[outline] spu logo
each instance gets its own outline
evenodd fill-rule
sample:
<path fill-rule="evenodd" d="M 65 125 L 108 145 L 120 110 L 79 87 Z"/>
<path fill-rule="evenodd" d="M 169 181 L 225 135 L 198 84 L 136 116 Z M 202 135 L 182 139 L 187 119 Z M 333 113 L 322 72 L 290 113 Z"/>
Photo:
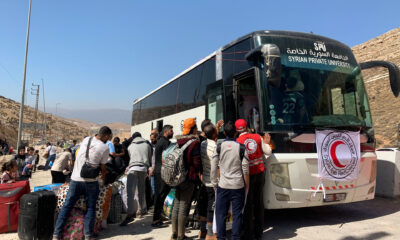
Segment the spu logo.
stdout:
<path fill-rule="evenodd" d="M 321 51 L 326 52 L 326 47 L 324 42 L 318 41 L 316 42 L 314 42 L 314 49 L 317 51 Z"/>

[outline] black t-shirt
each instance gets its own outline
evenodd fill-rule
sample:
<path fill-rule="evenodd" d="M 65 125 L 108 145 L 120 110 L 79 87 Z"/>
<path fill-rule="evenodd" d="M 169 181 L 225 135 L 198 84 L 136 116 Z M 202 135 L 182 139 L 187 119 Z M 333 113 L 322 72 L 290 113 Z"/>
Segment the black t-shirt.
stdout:
<path fill-rule="evenodd" d="M 161 137 L 156 144 L 154 152 L 155 156 L 155 165 L 154 172 L 157 173 L 161 173 L 161 169 L 162 163 L 161 159 L 162 157 L 162 153 L 170 144 L 170 142 L 166 137 L 162 136 Z"/>
<path fill-rule="evenodd" d="M 123 150 L 122 144 L 114 144 L 115 152 L 115 153 L 120 154 L 118 153 L 122 153 L 122 148 Z"/>

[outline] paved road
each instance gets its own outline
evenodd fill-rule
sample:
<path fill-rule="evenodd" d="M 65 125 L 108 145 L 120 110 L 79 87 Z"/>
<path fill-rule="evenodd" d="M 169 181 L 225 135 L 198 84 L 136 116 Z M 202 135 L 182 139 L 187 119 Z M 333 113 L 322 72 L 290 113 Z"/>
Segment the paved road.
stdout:
<path fill-rule="evenodd" d="M 271 240 L 278 239 L 328 239 L 350 240 L 373 239 L 400 239 L 400 199 L 391 199 L 377 198 L 373 200 L 343 205 L 296 209 L 276 210 L 266 211 L 265 218 L 265 225 L 263 238 Z M 152 229 L 150 226 L 152 216 L 148 215 L 143 219 L 138 219 L 124 228 L 117 225 L 111 225 L 100 233 L 100 239 L 119 239 L 165 240 L 170 239 L 171 231 L 170 226 L 159 229 Z M 51 182 L 50 172 L 37 171 L 31 181 L 31 187 L 38 185 L 43 185 Z M 18 239 L 16 233 L 0 234 L 0 240 L 13 239 Z M 187 234 L 188 236 L 193 237 L 197 235 L 198 229 Z"/>
<path fill-rule="evenodd" d="M 373 200 L 342 205 L 297 209 L 292 209 L 268 211 L 265 217 L 266 221 L 263 239 L 336 239 L 347 240 L 370 239 L 400 239 L 400 230 L 399 226 L 400 212 L 400 199 L 391 199 L 377 198 Z"/>
<path fill-rule="evenodd" d="M 370 239 L 400 239 L 400 200 L 377 198 L 374 200 L 349 204 L 332 206 L 297 209 L 293 209 L 266 211 L 265 222 L 265 227 L 263 239 L 327 239 L 353 240 Z M 154 230 L 149 227 L 151 217 L 149 216 L 142 220 L 138 220 L 124 228 L 113 226 L 102 232 L 102 238 L 107 238 L 118 239 L 122 237 L 128 239 L 169 239 L 171 231 L 170 228 L 158 229 Z M 187 235 L 194 237 L 198 231 L 193 231 Z"/>

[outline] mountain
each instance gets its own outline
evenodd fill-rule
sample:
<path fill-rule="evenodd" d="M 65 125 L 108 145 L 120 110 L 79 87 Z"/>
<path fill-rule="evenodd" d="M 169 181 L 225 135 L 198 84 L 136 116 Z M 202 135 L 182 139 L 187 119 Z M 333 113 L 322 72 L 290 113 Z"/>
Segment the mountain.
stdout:
<path fill-rule="evenodd" d="M 101 124 L 117 122 L 128 124 L 130 124 L 131 120 L 131 116 L 132 112 L 128 110 L 118 109 L 80 109 L 74 110 L 61 108 L 57 109 L 53 108 L 46 108 L 46 111 L 68 119 L 78 119 L 96 123 Z"/>
<path fill-rule="evenodd" d="M 46 115 L 42 112 L 38 111 L 37 118 L 35 116 L 35 109 L 25 105 L 24 111 L 22 139 L 29 144 L 32 144 L 38 141 L 44 137 L 44 126 L 46 125 L 46 130 L 47 140 L 54 142 L 64 139 L 67 140 L 76 139 L 80 140 L 89 133 L 87 129 L 78 126 L 63 119 L 48 113 Z M 16 147 L 17 143 L 18 128 L 19 118 L 20 104 L 10 99 L 0 96 L 0 140 L 6 140 L 11 146 Z M 46 118 L 46 124 L 43 123 Z M 35 120 L 35 119 L 37 119 L 37 124 Z"/>
<path fill-rule="evenodd" d="M 397 146 L 399 130 L 398 126 L 400 123 L 400 98 L 395 98 L 391 91 L 387 70 L 383 68 L 363 70 L 364 82 L 366 87 L 372 114 L 373 124 L 375 128 L 375 134 L 377 142 L 377 147 L 392 147 Z M 396 28 L 384 34 L 352 48 L 358 62 L 364 62 L 374 60 L 382 60 L 394 62 L 400 67 L 400 28 Z"/>
<path fill-rule="evenodd" d="M 93 134 L 97 133 L 101 126 L 108 126 L 112 130 L 114 137 L 118 136 L 122 141 L 125 138 L 129 138 L 130 136 L 130 132 L 131 126 L 127 124 L 123 123 L 111 123 L 99 124 L 79 119 L 65 119 L 65 121 L 69 122 L 83 128 L 88 129 L 89 133 Z"/>

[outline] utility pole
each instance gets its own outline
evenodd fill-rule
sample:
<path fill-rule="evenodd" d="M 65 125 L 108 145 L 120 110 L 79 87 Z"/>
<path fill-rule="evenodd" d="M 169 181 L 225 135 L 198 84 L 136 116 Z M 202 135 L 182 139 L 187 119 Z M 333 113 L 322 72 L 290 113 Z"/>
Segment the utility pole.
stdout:
<path fill-rule="evenodd" d="M 31 8 L 32 0 L 30 0 L 29 3 L 28 23 L 27 28 L 26 44 L 25 55 L 24 72 L 23 79 L 22 96 L 20 106 L 20 111 L 19 120 L 18 133 L 17 148 L 18 150 L 21 145 L 22 128 L 23 116 L 24 104 L 25 92 L 26 74 L 27 60 L 28 52 L 29 34 L 30 24 Z"/>
<path fill-rule="evenodd" d="M 45 102 L 44 87 L 44 81 L 42 77 L 41 81 L 42 79 L 42 84 L 43 98 L 44 112 L 43 110 L 44 114 L 44 137 L 46 144 L 47 142 L 47 122 L 46 124 L 47 119 L 45 106 Z"/>
<path fill-rule="evenodd" d="M 40 85 L 37 85 L 32 83 L 31 94 L 32 95 L 36 95 L 35 113 L 34 117 L 35 121 L 35 123 L 33 137 L 34 139 L 37 135 L 37 131 L 38 119 L 38 109 L 39 97 L 39 93 Z"/>
<path fill-rule="evenodd" d="M 58 132 L 59 130 L 57 124 L 58 120 L 57 122 L 58 114 L 58 105 L 62 104 L 60 103 L 56 103 L 56 113 L 55 117 L 56 115 L 55 121 L 55 125 L 56 129 L 55 127 L 56 138 L 56 142 L 58 142 L 58 136 L 59 138 Z"/>

